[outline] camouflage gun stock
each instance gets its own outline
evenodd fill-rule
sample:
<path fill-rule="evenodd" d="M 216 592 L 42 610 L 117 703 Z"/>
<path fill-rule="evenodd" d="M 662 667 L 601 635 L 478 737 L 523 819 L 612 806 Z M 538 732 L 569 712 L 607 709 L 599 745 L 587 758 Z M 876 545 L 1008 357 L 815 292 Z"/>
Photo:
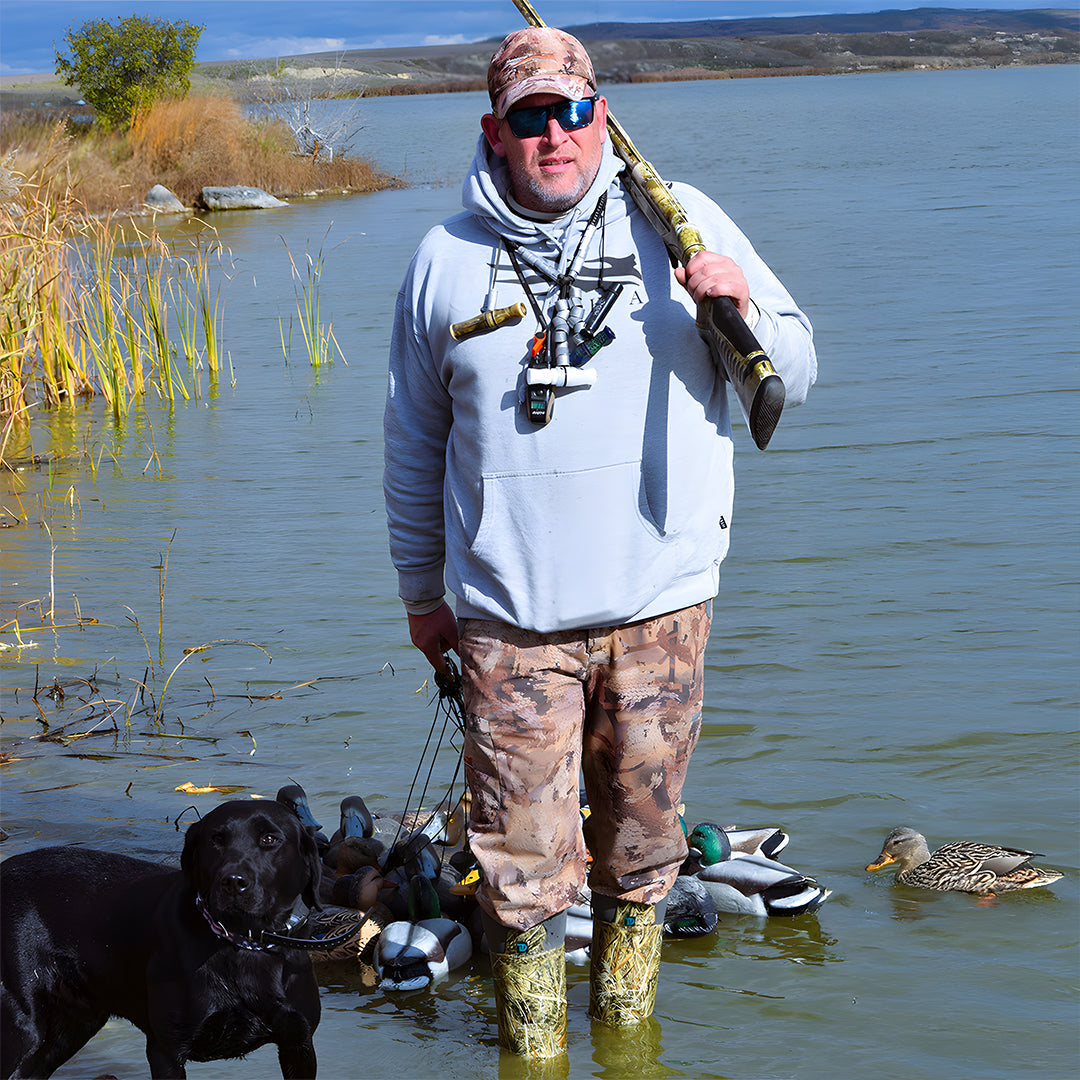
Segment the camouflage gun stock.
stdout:
<path fill-rule="evenodd" d="M 785 398 L 784 384 L 730 297 L 718 297 L 699 304 L 697 322 L 699 332 L 739 398 L 755 443 L 759 449 L 765 449 L 780 418 Z M 699 231 L 689 220 L 682 206 L 650 163 L 641 156 L 625 132 L 609 111 L 607 118 L 607 130 L 615 153 L 627 166 L 627 182 L 633 199 L 664 241 L 674 265 L 685 265 L 694 254 L 705 249 Z M 530 26 L 541 27 L 546 25 L 528 0 L 512 0 Z"/>

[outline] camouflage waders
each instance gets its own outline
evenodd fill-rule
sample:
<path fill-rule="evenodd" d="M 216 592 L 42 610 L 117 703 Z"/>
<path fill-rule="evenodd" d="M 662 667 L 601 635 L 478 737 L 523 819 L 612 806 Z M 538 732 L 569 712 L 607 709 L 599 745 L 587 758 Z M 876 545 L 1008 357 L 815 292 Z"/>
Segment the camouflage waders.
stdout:
<path fill-rule="evenodd" d="M 485 914 L 511 930 L 527 930 L 575 904 L 585 879 L 586 858 L 579 809 L 579 770 L 583 774 L 589 806 L 590 887 L 596 899 L 633 903 L 635 910 L 647 911 L 668 892 L 688 851 L 678 813 L 688 762 L 700 732 L 704 652 L 710 624 L 711 602 L 627 626 L 540 634 L 485 620 L 463 620 L 459 645 L 466 712 L 465 766 L 471 792 L 470 845 L 485 872 L 478 899 Z M 638 918 L 641 928 L 630 940 L 646 944 L 651 955 L 635 969 L 648 972 L 651 989 L 633 988 L 634 999 L 651 1004 L 659 958 L 659 925 L 642 934 L 652 918 Z M 627 987 L 620 983 L 613 992 L 617 999 Z M 626 935 L 608 934 L 606 940 L 624 940 Z M 594 971 L 604 964 L 594 955 Z"/>

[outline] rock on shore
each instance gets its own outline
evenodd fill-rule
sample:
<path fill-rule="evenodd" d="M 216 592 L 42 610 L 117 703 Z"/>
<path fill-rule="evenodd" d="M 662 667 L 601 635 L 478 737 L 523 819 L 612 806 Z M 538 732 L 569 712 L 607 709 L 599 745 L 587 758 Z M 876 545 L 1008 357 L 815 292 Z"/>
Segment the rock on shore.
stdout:
<path fill-rule="evenodd" d="M 234 210 L 285 207 L 287 203 L 258 188 L 243 186 L 231 186 L 229 187 L 203 187 L 201 194 L 195 199 L 195 208 L 202 210 Z"/>

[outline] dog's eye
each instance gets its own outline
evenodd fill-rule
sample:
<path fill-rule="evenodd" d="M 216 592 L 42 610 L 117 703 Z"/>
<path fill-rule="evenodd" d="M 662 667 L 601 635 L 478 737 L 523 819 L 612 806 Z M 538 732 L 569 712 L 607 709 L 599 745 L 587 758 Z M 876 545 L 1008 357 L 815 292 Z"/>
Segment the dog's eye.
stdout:
<path fill-rule="evenodd" d="M 260 846 L 268 848 L 276 846 L 282 842 L 280 836 L 272 833 L 262 834 L 259 841 Z"/>

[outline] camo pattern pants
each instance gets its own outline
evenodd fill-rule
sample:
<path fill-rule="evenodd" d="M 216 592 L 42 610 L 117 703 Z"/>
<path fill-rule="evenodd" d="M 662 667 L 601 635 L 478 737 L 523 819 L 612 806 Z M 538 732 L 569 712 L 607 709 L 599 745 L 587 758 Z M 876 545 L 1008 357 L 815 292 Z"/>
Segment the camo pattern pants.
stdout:
<path fill-rule="evenodd" d="M 525 930 L 573 905 L 586 878 L 586 835 L 592 860 L 587 883 L 598 894 L 652 904 L 667 894 L 688 851 L 677 811 L 689 761 L 700 731 L 704 656 L 711 618 L 711 602 L 646 621 L 622 626 L 542 635 L 487 620 L 463 620 L 459 644 L 467 722 L 464 751 L 467 780 L 471 789 L 470 844 L 483 869 L 485 882 L 478 895 L 482 908 L 504 925 Z M 579 768 L 583 775 L 590 812 L 583 831 L 579 804 Z"/>

